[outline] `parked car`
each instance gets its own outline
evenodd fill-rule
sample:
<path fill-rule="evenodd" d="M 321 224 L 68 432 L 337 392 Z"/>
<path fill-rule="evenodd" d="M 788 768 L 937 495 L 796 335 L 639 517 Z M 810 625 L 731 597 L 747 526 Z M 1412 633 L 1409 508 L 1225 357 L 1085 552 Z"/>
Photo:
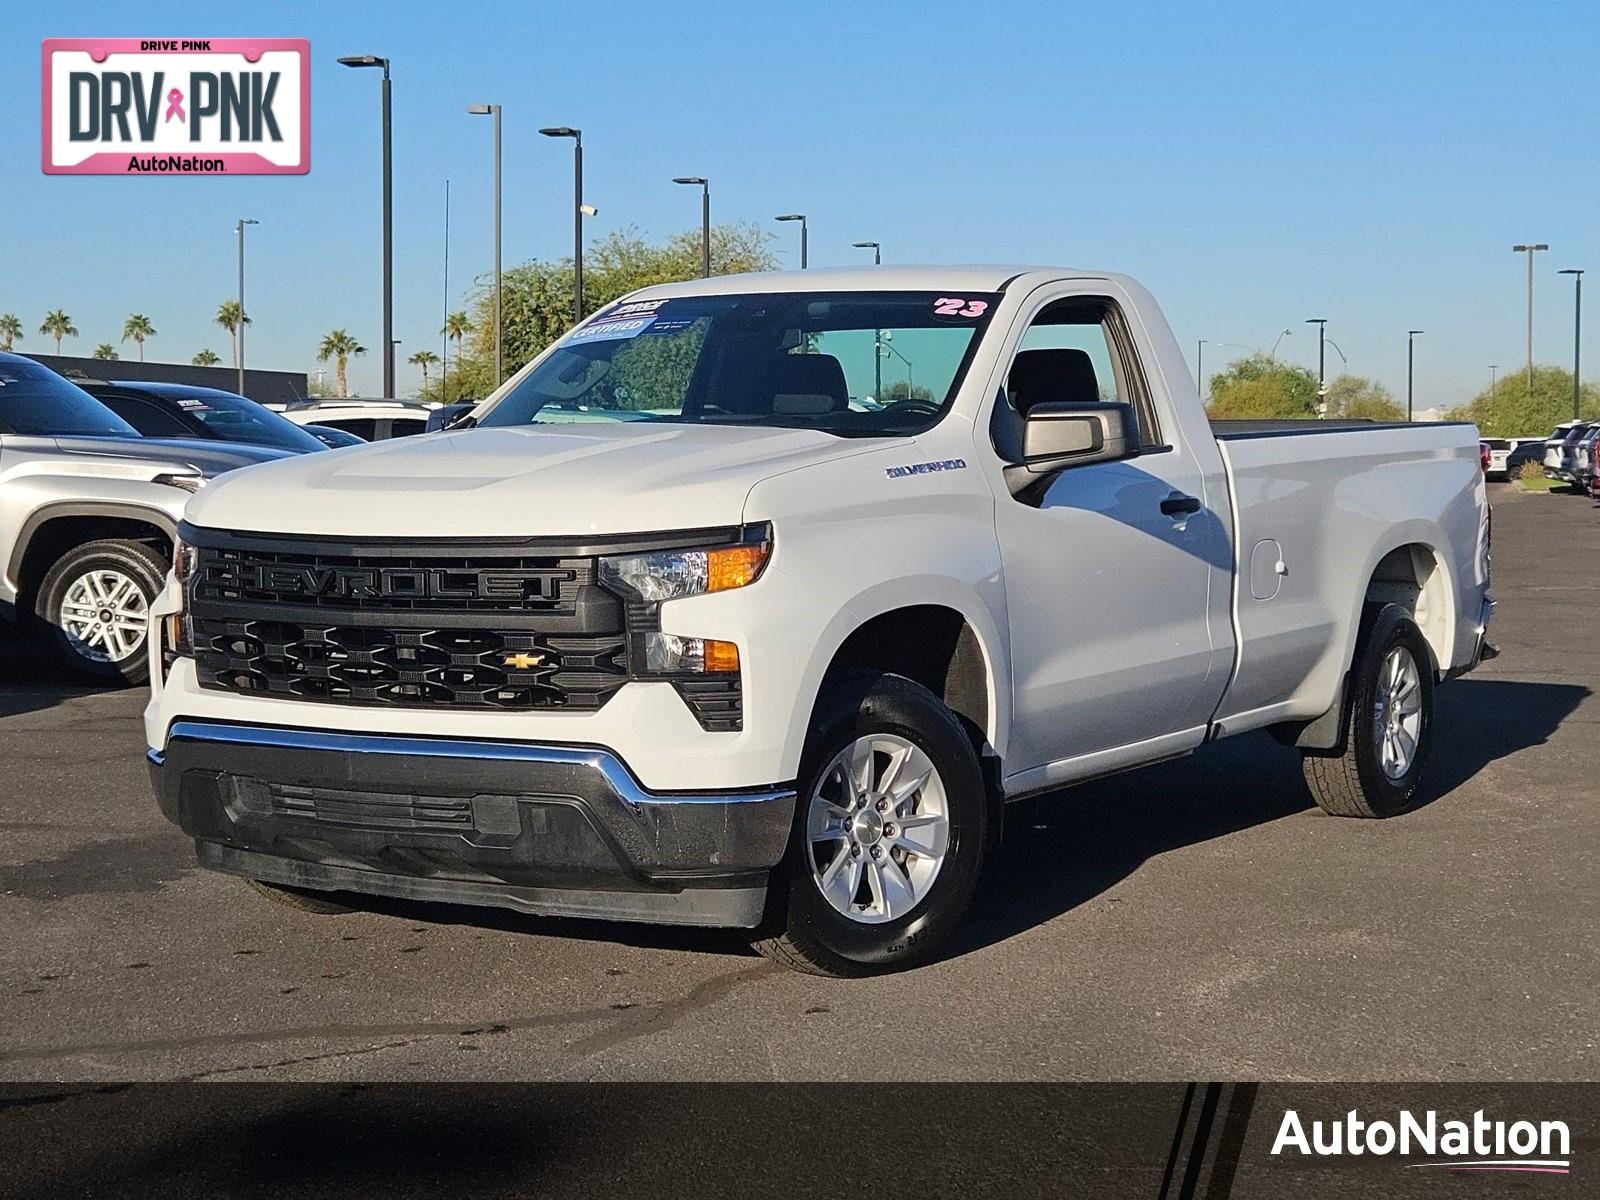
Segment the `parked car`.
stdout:
<path fill-rule="evenodd" d="M 301 426 L 304 430 L 326 446 L 332 448 L 339 448 L 364 444 L 365 439 L 345 430 L 323 425 L 310 424 Z"/>
<path fill-rule="evenodd" d="M 149 610 L 168 573 L 175 533 L 185 502 L 213 476 L 235 468 L 291 457 L 288 451 L 202 439 L 149 439 L 79 387 L 31 359 L 0 352 L 0 620 L 38 625 L 61 663 L 81 677 L 105 683 L 136 683 L 147 678 Z"/>
<path fill-rule="evenodd" d="M 1489 460 L 1485 471 L 1490 479 L 1507 479 L 1513 477 L 1514 473 L 1529 456 L 1526 452 L 1513 468 L 1511 460 L 1513 454 L 1523 447 L 1534 445 L 1543 448 L 1544 438 L 1483 438 L 1482 443 L 1489 450 Z"/>
<path fill-rule="evenodd" d="M 1541 464 L 1545 453 L 1545 438 L 1521 438 L 1511 439 L 1513 445 L 1505 457 L 1505 477 L 1511 479 L 1519 477 L 1524 466 L 1530 463 Z"/>
<path fill-rule="evenodd" d="M 300 425 L 314 424 L 335 429 L 355 435 L 365 441 L 377 441 L 425 432 L 430 411 L 440 406 L 401 400 L 355 399 L 347 400 L 321 400 L 285 408 L 283 415 L 289 420 Z"/>
<path fill-rule="evenodd" d="M 1544 466 L 1545 475 L 1554 481 L 1574 484 L 1573 468 L 1576 443 L 1588 429 L 1588 422 L 1572 421 L 1559 424 L 1545 443 Z"/>
<path fill-rule="evenodd" d="M 1157 304 L 1133 279 L 1099 272 L 966 267 L 813 271 L 715 278 L 647 288 L 605 308 L 539 356 L 451 433 L 344 452 L 341 470 L 301 457 L 214 482 L 190 501 L 177 575 L 156 608 L 173 639 L 151 648 L 155 690 L 145 716 L 152 780 L 162 811 L 196 841 L 200 865 L 244 877 L 291 905 L 328 911 L 342 891 L 497 905 L 553 914 L 752 928 L 761 952 L 791 967 L 834 976 L 868 974 L 924 960 L 954 936 L 1000 831 L 1004 802 L 1198 749 L 1213 739 L 1265 728 L 1301 751 L 1309 792 L 1330 814 L 1381 818 L 1413 805 L 1433 746 L 1433 687 L 1491 655 L 1487 498 L 1472 424 L 1210 423 Z M 885 330 L 916 359 L 916 393 L 862 412 L 849 399 L 871 391 Z M 652 402 L 634 421 L 609 416 L 640 394 Z"/>
<path fill-rule="evenodd" d="M 1581 436 L 1574 442 L 1572 452 L 1572 479 L 1575 490 L 1584 495 L 1589 495 L 1590 485 L 1596 473 L 1596 443 L 1600 438 L 1600 422 L 1586 426 Z"/>
<path fill-rule="evenodd" d="M 85 381 L 78 384 L 145 436 L 211 439 L 270 447 L 296 453 L 320 451 L 327 446 L 307 430 L 244 396 L 213 388 L 171 383 L 120 381 L 106 383 Z"/>

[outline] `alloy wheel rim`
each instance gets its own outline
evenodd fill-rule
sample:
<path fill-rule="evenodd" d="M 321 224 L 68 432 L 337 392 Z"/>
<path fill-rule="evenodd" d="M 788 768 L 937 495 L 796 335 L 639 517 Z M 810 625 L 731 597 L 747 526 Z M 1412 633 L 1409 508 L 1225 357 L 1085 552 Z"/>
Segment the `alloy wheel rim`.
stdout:
<path fill-rule="evenodd" d="M 1407 774 L 1415 761 L 1421 734 L 1421 678 L 1415 659 L 1407 648 L 1395 645 L 1387 654 L 1380 669 L 1373 717 L 1375 738 L 1379 746 L 1382 770 L 1389 779 L 1398 780 Z"/>
<path fill-rule="evenodd" d="M 833 909 L 857 923 L 879 924 L 904 917 L 927 897 L 949 851 L 950 831 L 948 799 L 938 772 L 926 753 L 912 741 L 890 733 L 862 735 L 838 753 L 821 774 L 807 805 L 807 845 L 814 881 Z"/>
<path fill-rule="evenodd" d="M 113 664 L 124 661 L 141 651 L 148 631 L 149 613 L 148 600 L 139 584 L 130 576 L 119 570 L 102 568 L 85 572 L 72 581 L 64 593 L 57 620 L 76 653 L 91 661 Z"/>

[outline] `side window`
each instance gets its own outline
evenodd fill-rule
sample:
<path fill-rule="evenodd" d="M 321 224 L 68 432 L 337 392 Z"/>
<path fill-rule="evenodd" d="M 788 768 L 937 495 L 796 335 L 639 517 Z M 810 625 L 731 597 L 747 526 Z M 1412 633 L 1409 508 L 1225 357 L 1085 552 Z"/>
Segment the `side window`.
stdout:
<path fill-rule="evenodd" d="M 1107 402 L 1132 404 L 1137 415 L 1143 447 L 1159 446 L 1162 440 L 1153 404 L 1126 325 L 1114 301 L 1099 297 L 1073 297 L 1049 304 L 1034 317 L 1019 343 L 1006 380 L 1006 397 L 1015 422 L 1024 419 L 1029 408 L 1040 402 L 1080 404 Z M 1000 430 L 995 443 L 1004 452 Z"/>
<path fill-rule="evenodd" d="M 367 441 L 374 440 L 376 429 L 376 422 L 371 419 L 336 419 L 320 421 L 320 424 L 348 432 Z"/>
<path fill-rule="evenodd" d="M 105 405 L 135 428 L 144 437 L 179 438 L 196 436 L 193 431 L 158 405 L 143 399 L 118 395 L 107 395 L 101 400 Z"/>
<path fill-rule="evenodd" d="M 391 420 L 390 437 L 396 437 L 409 436 L 422 433 L 425 429 L 425 421 L 405 418 L 396 418 Z"/>

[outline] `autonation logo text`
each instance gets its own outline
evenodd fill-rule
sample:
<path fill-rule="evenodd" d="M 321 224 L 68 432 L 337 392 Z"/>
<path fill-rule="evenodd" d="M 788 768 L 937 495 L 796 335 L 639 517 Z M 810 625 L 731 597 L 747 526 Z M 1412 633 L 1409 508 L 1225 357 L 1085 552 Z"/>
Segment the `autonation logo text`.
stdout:
<path fill-rule="evenodd" d="M 1278 1157 L 1292 1150 L 1306 1157 L 1421 1155 L 1439 1160 L 1406 1165 L 1411 1168 L 1443 1168 L 1460 1170 L 1568 1174 L 1570 1170 L 1570 1130 L 1564 1121 L 1491 1120 L 1479 1109 L 1469 1120 L 1441 1119 L 1436 1111 L 1430 1109 L 1420 1116 L 1402 1108 L 1392 1120 L 1364 1120 L 1355 1108 L 1336 1120 L 1311 1120 L 1309 1128 L 1295 1109 L 1285 1111 L 1270 1154 Z"/>

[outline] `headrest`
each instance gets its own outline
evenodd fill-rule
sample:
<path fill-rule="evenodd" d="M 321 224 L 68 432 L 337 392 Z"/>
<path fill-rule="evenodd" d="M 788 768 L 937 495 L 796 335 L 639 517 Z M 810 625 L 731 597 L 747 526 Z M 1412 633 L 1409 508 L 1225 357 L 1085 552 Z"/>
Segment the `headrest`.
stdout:
<path fill-rule="evenodd" d="M 775 357 L 769 375 L 773 397 L 772 412 L 776 415 L 821 415 L 846 409 L 849 401 L 846 379 L 841 363 L 832 355 L 811 353 L 793 354 L 784 353 Z"/>
<path fill-rule="evenodd" d="M 1017 354 L 1009 374 L 1007 388 L 1008 396 L 1018 413 L 1025 417 L 1032 406 L 1039 403 L 1098 403 L 1101 399 L 1093 363 L 1087 352 L 1073 348 L 1026 349 Z"/>

